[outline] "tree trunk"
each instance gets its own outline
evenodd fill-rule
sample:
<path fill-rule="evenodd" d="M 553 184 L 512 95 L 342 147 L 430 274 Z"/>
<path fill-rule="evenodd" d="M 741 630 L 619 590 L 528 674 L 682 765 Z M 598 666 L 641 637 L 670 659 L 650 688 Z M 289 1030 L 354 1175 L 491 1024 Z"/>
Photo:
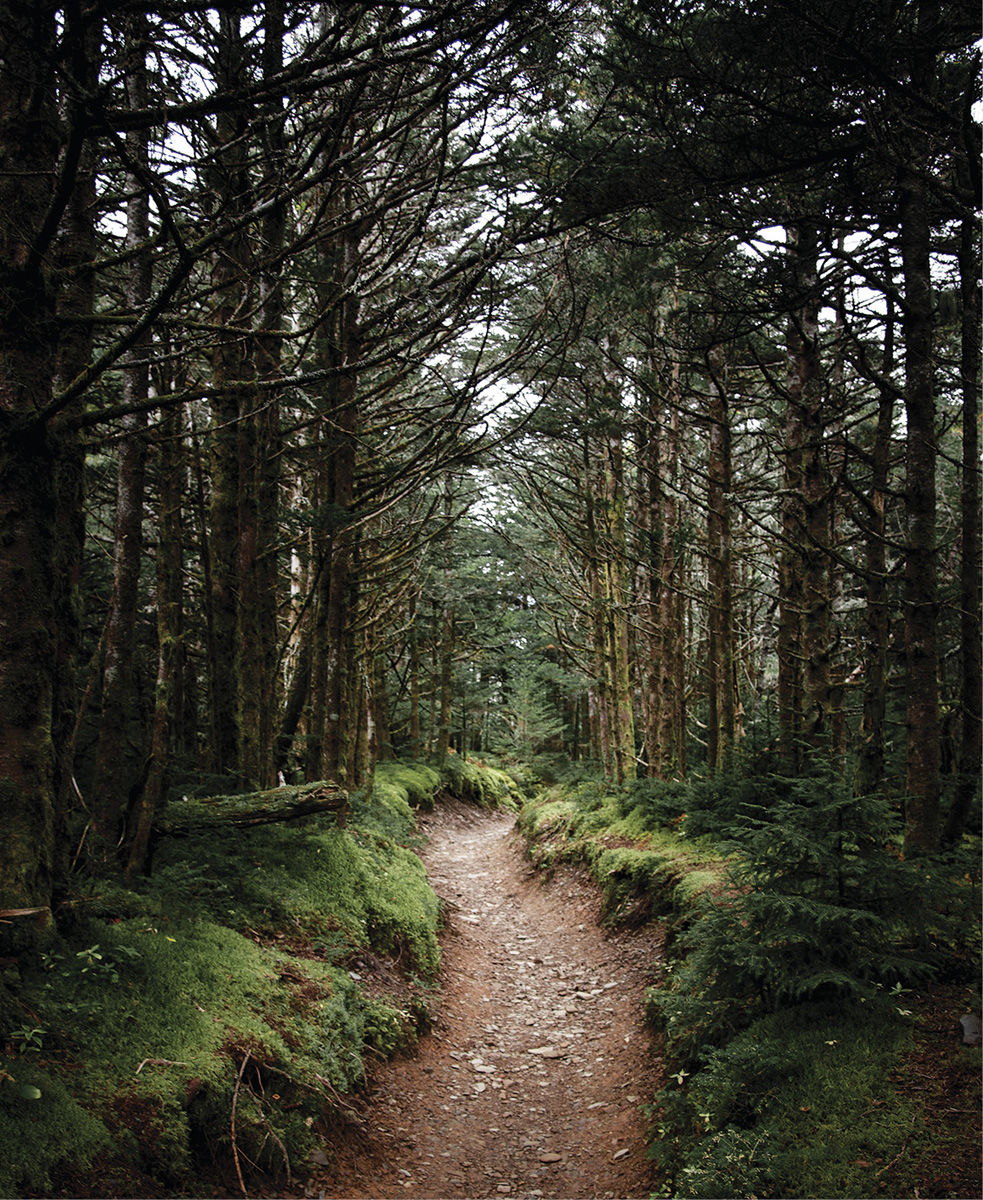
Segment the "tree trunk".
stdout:
<path fill-rule="evenodd" d="M 807 435 L 804 420 L 803 392 L 810 381 L 813 366 L 798 317 L 789 318 L 787 346 L 788 368 L 788 390 L 784 436 L 784 470 L 782 507 L 782 540 L 779 561 L 779 591 L 777 647 L 778 655 L 778 713 L 780 752 L 790 771 L 800 766 L 802 752 L 804 689 L 803 622 L 806 603 L 802 546 L 805 534 L 803 451 Z M 798 230 L 788 229 L 787 235 L 790 257 L 791 285 L 795 293 L 800 290 L 802 272 Z"/>
<path fill-rule="evenodd" d="M 112 872 L 120 866 L 118 859 L 131 792 L 143 778 L 146 749 L 138 712 L 135 667 L 136 634 L 140 600 L 140 572 L 143 555 L 143 524 L 147 445 L 145 412 L 122 417 L 124 433 L 119 445 L 113 586 L 107 623 L 102 683 L 102 708 L 90 804 L 92 829 L 88 844 L 89 864 L 98 872 Z M 127 151 L 134 168 L 127 172 L 128 193 L 126 247 L 131 257 L 126 298 L 128 314 L 136 321 L 150 298 L 152 283 L 149 200 L 141 177 L 147 164 L 148 136 L 144 129 L 127 133 Z M 145 17 L 136 14 L 129 19 L 126 37 L 126 85 L 128 106 L 133 109 L 147 108 L 147 25 Z M 137 404 L 146 401 L 150 392 L 150 337 L 145 334 L 126 354 L 123 376 L 123 402 Z"/>
<path fill-rule="evenodd" d="M 54 751 L 52 741 L 52 708 L 56 650 L 54 579 L 56 529 L 55 446 L 36 416 L 51 402 L 56 339 L 46 262 L 49 245 L 40 241 L 51 204 L 59 150 L 54 71 L 55 22 L 53 8 L 0 2 L 0 25 L 8 42 L 0 61 L 0 349 L 0 594 L 4 610 L 0 626 L 0 804 L 3 814 L 5 850 L 0 860 L 0 908 L 40 908 L 50 915 L 54 842 Z M 0 943 L 8 952 L 37 939 L 36 925 L 19 922 L 0 926 Z"/>
<path fill-rule="evenodd" d="M 181 426 L 180 414 L 171 409 L 162 417 L 159 459 L 159 499 L 157 553 L 157 593 L 156 598 L 158 657 L 154 714 L 151 736 L 149 771 L 129 819 L 129 849 L 125 876 L 130 884 L 145 870 L 155 815 L 163 805 L 170 773 L 176 732 L 182 721 L 182 699 L 184 672 L 183 551 L 183 530 L 182 511 L 185 492 L 186 469 L 180 436 Z"/>
<path fill-rule="evenodd" d="M 936 486 L 935 397 L 933 383 L 933 313 L 930 258 L 931 244 L 923 156 L 918 154 L 914 165 L 904 169 L 901 187 L 901 248 L 904 288 L 905 403 L 907 420 L 905 497 L 906 529 L 905 582 L 906 586 L 905 641 L 907 683 L 906 825 L 905 854 L 935 853 L 939 845 L 940 749 L 937 627 Z"/>
<path fill-rule="evenodd" d="M 81 414 L 86 404 L 81 396 L 51 422 L 56 438 L 55 603 L 58 644 L 53 699 L 53 740 L 56 751 L 55 791 L 59 857 L 58 874 L 63 880 L 68 872 L 70 851 L 65 838 L 64 823 L 75 801 L 73 784 L 76 729 L 79 701 L 83 622 L 79 586 L 85 537 L 85 447 L 79 431 L 59 431 L 60 420 Z M 55 268 L 63 280 L 58 298 L 59 336 L 55 391 L 66 389 L 91 361 L 93 353 L 93 315 L 95 306 L 96 214 L 96 189 L 97 149 L 87 141 L 80 156 L 78 172 L 55 248 Z M 76 48 L 74 74 L 79 96 L 95 91 L 101 58 L 102 20 L 93 13 L 86 24 L 68 34 Z M 81 118 L 81 100 L 68 100 L 68 124 L 75 125 Z M 78 14 L 78 10 L 65 11 L 69 27 Z"/>
<path fill-rule="evenodd" d="M 651 383 L 646 389 L 636 437 L 636 452 L 638 464 L 637 533 L 640 546 L 637 583 L 639 640 L 641 648 L 639 670 L 643 754 L 646 775 L 661 779 L 662 750 L 659 741 L 661 716 L 664 708 L 660 679 L 663 656 L 663 640 L 659 620 L 663 546 L 663 493 L 661 477 L 661 437 L 660 406 L 657 399 L 655 368 L 650 368 Z"/>
<path fill-rule="evenodd" d="M 866 580 L 866 605 L 863 656 L 863 708 L 860 726 L 855 779 L 855 792 L 861 796 L 873 794 L 883 788 L 885 765 L 885 732 L 887 680 L 887 656 L 890 639 L 890 613 L 887 580 L 886 516 L 890 462 L 891 437 L 894 414 L 894 391 L 885 383 L 880 391 L 873 447 L 871 452 L 872 464 L 871 491 L 868 510 L 865 558 Z M 894 369 L 895 314 L 893 304 L 889 299 L 885 328 L 885 342 L 881 373 L 886 381 Z"/>
<path fill-rule="evenodd" d="M 255 707 L 250 707 L 245 733 L 241 726 L 243 648 L 239 640 L 240 561 L 244 554 L 251 563 L 253 547 L 240 545 L 240 524 L 244 526 L 242 537 L 248 542 L 254 527 L 252 508 L 255 502 L 252 468 L 256 453 L 254 424 L 243 410 L 249 406 L 241 387 L 254 379 L 252 344 L 243 331 L 253 304 L 251 248 L 245 228 L 240 228 L 213 254 L 212 283 L 215 298 L 211 319 L 215 332 L 212 354 L 213 420 L 210 453 L 212 483 L 209 526 L 211 574 L 210 613 L 212 653 L 209 669 L 212 765 L 215 772 L 239 779 L 244 758 L 254 770 L 259 757 Z M 215 131 L 218 146 L 210 180 L 216 204 L 228 220 L 245 212 L 250 200 L 244 113 L 231 109 L 218 112 Z M 245 85 L 246 60 L 239 15 L 222 9 L 219 15 L 217 77 L 220 86 L 232 90 Z"/>
<path fill-rule="evenodd" d="M 605 515 L 605 541 L 607 549 L 604 571 L 605 589 L 605 641 L 609 665 L 614 780 L 619 784 L 636 777 L 635 739 L 632 680 L 629 647 L 629 573 L 627 550 L 623 450 L 620 433 L 612 433 L 607 437 L 605 481 L 606 502 Z"/>
<path fill-rule="evenodd" d="M 448 605 L 444 605 L 439 645 L 439 709 L 435 757 L 438 764 L 442 766 L 445 762 L 450 748 L 452 717 L 454 641 L 455 627 L 453 609 Z"/>
<path fill-rule="evenodd" d="M 708 557 L 708 766 L 710 770 L 727 769 L 735 747 L 736 727 L 732 544 L 730 496 L 732 490 L 730 413 L 725 389 L 724 366 L 719 348 L 713 348 L 709 357 L 711 380 L 708 409 L 709 429 L 708 465 L 708 516 L 707 535 Z"/>
<path fill-rule="evenodd" d="M 965 218 L 962 226 L 960 256 L 962 307 L 961 375 L 963 408 L 962 433 L 960 607 L 960 684 L 962 723 L 957 780 L 952 804 L 946 819 L 943 836 L 947 844 L 957 840 L 964 828 L 980 785 L 980 763 L 983 752 L 983 671 L 981 661 L 981 538 L 979 440 L 980 326 L 979 259 L 975 219 Z"/>
<path fill-rule="evenodd" d="M 409 616 L 409 661 L 408 665 L 410 704 L 409 737 L 411 757 L 420 757 L 423 750 L 421 716 L 421 666 L 419 644 L 419 632 L 416 617 L 417 600 L 415 595 L 411 600 Z"/>
<path fill-rule="evenodd" d="M 263 788 L 274 780 L 273 733 L 276 709 L 275 675 L 278 649 L 277 620 L 277 526 L 280 472 L 280 411 L 274 395 L 258 401 L 255 410 L 240 414 L 238 438 L 238 557 L 237 638 L 239 691 L 237 717 L 240 746 L 240 771 L 244 779 L 254 781 Z M 282 283 L 282 256 L 286 227 L 286 205 L 274 204 L 260 224 L 256 260 L 259 331 L 255 339 L 255 367 L 258 378 L 268 380 L 279 377 L 285 305 Z M 264 177 L 260 186 L 267 195 L 275 194 L 284 166 L 284 150 L 282 100 L 276 96 L 269 104 L 269 119 L 264 128 Z M 264 12 L 262 67 L 265 78 L 273 78 L 283 69 L 283 3 L 267 3 Z"/>
<path fill-rule="evenodd" d="M 796 376 L 789 401 L 799 406 L 802 522 L 801 540 L 802 596 L 802 730 L 806 745 L 813 750 L 829 749 L 831 734 L 831 688 L 830 661 L 831 598 L 829 564 L 830 524 L 830 486 L 826 466 L 825 438 L 826 416 L 823 410 L 823 392 L 819 352 L 818 235 L 814 224 L 806 219 L 793 233 L 795 285 L 797 308 L 792 320 L 792 351 L 796 364 Z"/>

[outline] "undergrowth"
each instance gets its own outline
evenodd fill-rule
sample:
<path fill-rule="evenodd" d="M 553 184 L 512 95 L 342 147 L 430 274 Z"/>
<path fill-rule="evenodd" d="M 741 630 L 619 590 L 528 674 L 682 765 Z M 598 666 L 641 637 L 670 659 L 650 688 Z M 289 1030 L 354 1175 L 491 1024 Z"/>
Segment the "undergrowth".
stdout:
<path fill-rule="evenodd" d="M 57 1195 L 69 1160 L 68 1188 L 122 1166 L 132 1194 L 203 1194 L 202 1167 L 247 1174 L 257 1168 L 284 1180 L 301 1174 L 316 1135 L 325 1136 L 349 1103 L 344 1097 L 362 1082 L 369 1057 L 390 1055 L 411 1043 L 426 1020 L 426 992 L 439 970 L 439 905 L 413 848 L 418 842 L 414 810 L 431 806 L 436 792 L 454 788 L 454 778 L 420 764 L 381 764 L 370 792 L 353 796 L 346 828 L 336 828 L 333 817 L 159 840 L 150 874 L 134 891 L 109 883 L 87 883 L 61 916 L 58 936 L 38 959 L 7 965 L 0 990 L 4 1050 L 0 1058 L 0 1195 Z M 373 973 L 382 983 L 367 991 L 373 960 L 385 965 Z M 503 789 L 497 774 L 485 786 L 491 796 Z"/>
<path fill-rule="evenodd" d="M 585 865 L 601 888 L 609 921 L 666 918 L 668 960 L 649 996 L 650 1016 L 663 1041 L 666 1084 L 653 1101 L 653 1155 L 660 1163 L 665 1196 L 696 1197 L 872 1196 L 890 1194 L 892 1166 L 909 1142 L 925 1135 L 916 1112 L 898 1097 L 889 1076 L 911 1039 L 905 992 L 930 979 L 971 982 L 979 972 L 979 856 L 970 839 L 957 851 L 914 862 L 904 862 L 898 818 L 885 799 L 853 796 L 837 763 L 815 763 L 801 775 L 749 774 L 667 785 L 647 779 L 620 788 L 592 778 L 545 788 L 519 818 L 533 861 L 546 870 L 564 862 Z"/>

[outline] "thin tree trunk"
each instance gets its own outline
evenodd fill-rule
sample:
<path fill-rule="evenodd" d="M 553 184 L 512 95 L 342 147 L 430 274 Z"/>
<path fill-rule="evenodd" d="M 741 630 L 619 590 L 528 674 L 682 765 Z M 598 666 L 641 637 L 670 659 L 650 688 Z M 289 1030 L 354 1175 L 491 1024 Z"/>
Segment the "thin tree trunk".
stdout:
<path fill-rule="evenodd" d="M 831 693 L 830 654 L 831 602 L 829 546 L 830 542 L 830 486 L 826 465 L 825 437 L 826 429 L 819 351 L 818 237 L 815 225 L 807 219 L 795 231 L 796 292 L 799 306 L 793 320 L 795 354 L 798 364 L 798 378 L 793 392 L 800 409 L 801 428 L 802 594 L 803 735 L 807 745 L 813 750 L 829 749 L 831 733 Z"/>
<path fill-rule="evenodd" d="M 866 603 L 863 658 L 863 708 L 859 733 L 855 787 L 858 796 L 873 794 L 883 788 L 885 765 L 885 725 L 887 701 L 887 656 L 890 637 L 890 613 L 887 580 L 886 514 L 889 478 L 891 437 L 894 414 L 894 393 L 890 386 L 884 385 L 880 390 L 876 427 L 872 452 L 872 479 L 865 552 L 866 586 Z M 894 369 L 895 314 L 893 304 L 889 301 L 885 327 L 885 341 L 881 373 L 886 381 Z"/>
<path fill-rule="evenodd" d="M 981 539 L 979 440 L 980 325 L 979 260 L 975 219 L 965 218 L 962 225 L 960 256 L 962 307 L 961 373 L 963 410 L 962 436 L 960 607 L 960 684 L 962 722 L 957 779 L 953 801 L 946 819 L 943 836 L 947 844 L 957 840 L 962 833 L 980 785 L 980 763 L 983 752 L 983 665 L 981 661 Z"/>
<path fill-rule="evenodd" d="M 122 417 L 123 435 L 119 445 L 113 588 L 107 621 L 102 683 L 102 707 L 91 800 L 92 832 L 88 845 L 90 864 L 99 872 L 116 870 L 118 848 L 125 834 L 124 824 L 132 790 L 142 782 L 145 766 L 146 749 L 137 711 L 135 668 L 135 638 L 139 608 L 147 445 L 145 412 Z M 137 168 L 126 176 L 128 193 L 126 246 L 131 257 L 126 299 L 128 312 L 136 318 L 150 299 L 152 284 L 149 199 L 140 177 L 148 161 L 148 134 L 142 129 L 127 133 L 127 153 Z M 141 14 L 129 18 L 126 42 L 127 102 L 132 109 L 147 108 L 147 21 Z M 127 353 L 123 375 L 123 402 L 139 404 L 150 394 L 150 337 L 146 335 Z"/>
<path fill-rule="evenodd" d="M 708 498 L 708 567 L 709 601 L 708 624 L 708 767 L 712 770 L 727 769 L 735 747 L 736 724 L 733 593 L 732 539 L 729 497 L 732 489 L 730 417 L 725 388 L 724 369 L 719 347 L 710 354 L 711 385 L 709 399 Z"/>
<path fill-rule="evenodd" d="M 803 393 L 810 376 L 811 367 L 799 320 L 794 316 L 789 319 L 788 342 L 788 390 L 784 436 L 784 471 L 782 509 L 782 542 L 779 560 L 778 649 L 778 715 L 780 752 L 788 767 L 794 770 L 800 763 L 802 751 L 804 690 L 803 624 L 805 607 L 804 566 L 802 547 L 805 531 L 805 518 L 803 502 L 803 455 L 806 436 L 803 414 Z M 792 287 L 797 292 L 802 288 L 798 230 L 788 229 L 787 234 L 791 264 Z"/>
<path fill-rule="evenodd" d="M 604 650 L 608 662 L 607 675 L 609 683 L 612 763 L 614 781 L 620 784 L 636 776 L 635 740 L 632 679 L 629 649 L 629 587 L 630 571 L 628 566 L 623 444 L 620 427 L 613 427 L 604 439 L 602 559 Z M 620 421 L 620 400 L 616 393 L 617 384 L 604 387 L 613 422 Z"/>
<path fill-rule="evenodd" d="M 923 156 L 919 154 L 914 165 L 904 170 L 901 188 L 901 247 L 904 288 L 905 397 L 907 422 L 905 501 L 907 531 L 905 569 L 906 596 L 905 619 L 905 645 L 907 680 L 906 830 L 905 849 L 907 854 L 932 853 L 939 847 L 940 751 L 937 619 L 936 486 L 935 403 L 933 381 L 933 315 L 930 254 L 931 244 Z"/>
<path fill-rule="evenodd" d="M 186 469 L 182 450 L 180 413 L 170 410 L 162 418 L 159 460 L 159 499 L 157 553 L 157 604 L 158 662 L 149 767 L 145 783 L 130 814 L 126 878 L 131 883 L 145 870 L 155 816 L 163 804 L 170 774 L 175 732 L 181 725 L 184 663 L 183 560 L 183 510 Z"/>

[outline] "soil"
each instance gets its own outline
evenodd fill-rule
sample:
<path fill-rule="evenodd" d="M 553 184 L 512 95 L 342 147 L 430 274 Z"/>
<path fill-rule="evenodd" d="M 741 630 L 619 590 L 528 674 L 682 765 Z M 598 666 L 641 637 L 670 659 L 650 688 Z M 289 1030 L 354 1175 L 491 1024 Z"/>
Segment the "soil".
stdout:
<path fill-rule="evenodd" d="M 597 890 L 575 872 L 559 873 L 546 884 L 524 862 L 511 816 L 451 803 L 422 821 L 429 843 L 423 854 L 433 885 L 450 912 L 443 943 L 442 990 L 432 1003 L 436 1023 L 413 1055 L 386 1065 L 371 1084 L 358 1135 L 352 1138 L 350 1128 L 324 1156 L 333 1160 L 305 1184 L 305 1196 L 341 1198 L 554 1197 L 628 1198 L 649 1196 L 656 1185 L 647 1155 L 645 1106 L 659 1086 L 659 1061 L 643 1024 L 643 996 L 661 954 L 659 932 L 651 927 L 607 933 L 600 924 Z"/>

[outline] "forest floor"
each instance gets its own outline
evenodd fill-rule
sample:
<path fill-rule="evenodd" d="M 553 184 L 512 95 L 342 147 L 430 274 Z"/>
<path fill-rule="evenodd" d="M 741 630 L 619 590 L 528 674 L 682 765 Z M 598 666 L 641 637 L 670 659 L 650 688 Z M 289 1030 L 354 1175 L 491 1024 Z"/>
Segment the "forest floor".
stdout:
<path fill-rule="evenodd" d="M 283 1197 L 354 1200 L 407 1197 L 411 1200 L 496 1197 L 630 1200 L 650 1196 L 659 1184 L 646 1153 L 646 1106 L 660 1086 L 661 1057 L 644 1020 L 644 993 L 662 953 L 659 926 L 607 931 L 600 923 L 600 895 L 584 876 L 563 867 L 547 881 L 527 864 L 511 815 L 447 801 L 420 822 L 428 844 L 422 854 L 434 886 L 448 908 L 440 989 L 430 1002 L 434 1024 L 410 1055 L 379 1065 L 364 1094 L 354 1101 L 359 1110 L 315 1158 L 323 1160 L 301 1185 L 274 1193 Z M 967 988 L 940 985 L 908 999 L 916 1018 L 915 1044 L 891 1079 L 898 1093 L 917 1103 L 930 1140 L 902 1151 L 905 1163 L 890 1163 L 896 1184 L 881 1182 L 881 1194 L 916 1198 L 980 1196 L 980 1115 L 978 1074 L 954 1033 Z M 354 965 L 375 989 L 397 995 L 401 978 L 382 961 L 367 959 Z"/>
<path fill-rule="evenodd" d="M 559 872 L 547 886 L 524 861 L 511 816 L 451 802 L 421 821 L 428 843 L 423 855 L 434 887 L 450 911 L 443 942 L 442 987 L 434 1003 L 435 1025 L 413 1054 L 380 1067 L 354 1137 L 350 1126 L 324 1157 L 332 1159 L 295 1196 L 348 1198 L 549 1197 L 646 1197 L 654 1188 L 652 1165 L 646 1157 L 646 1119 L 641 1109 L 659 1087 L 658 1065 L 643 1018 L 643 996 L 661 952 L 658 929 L 606 931 L 599 925 L 597 891 L 571 871 Z"/>

